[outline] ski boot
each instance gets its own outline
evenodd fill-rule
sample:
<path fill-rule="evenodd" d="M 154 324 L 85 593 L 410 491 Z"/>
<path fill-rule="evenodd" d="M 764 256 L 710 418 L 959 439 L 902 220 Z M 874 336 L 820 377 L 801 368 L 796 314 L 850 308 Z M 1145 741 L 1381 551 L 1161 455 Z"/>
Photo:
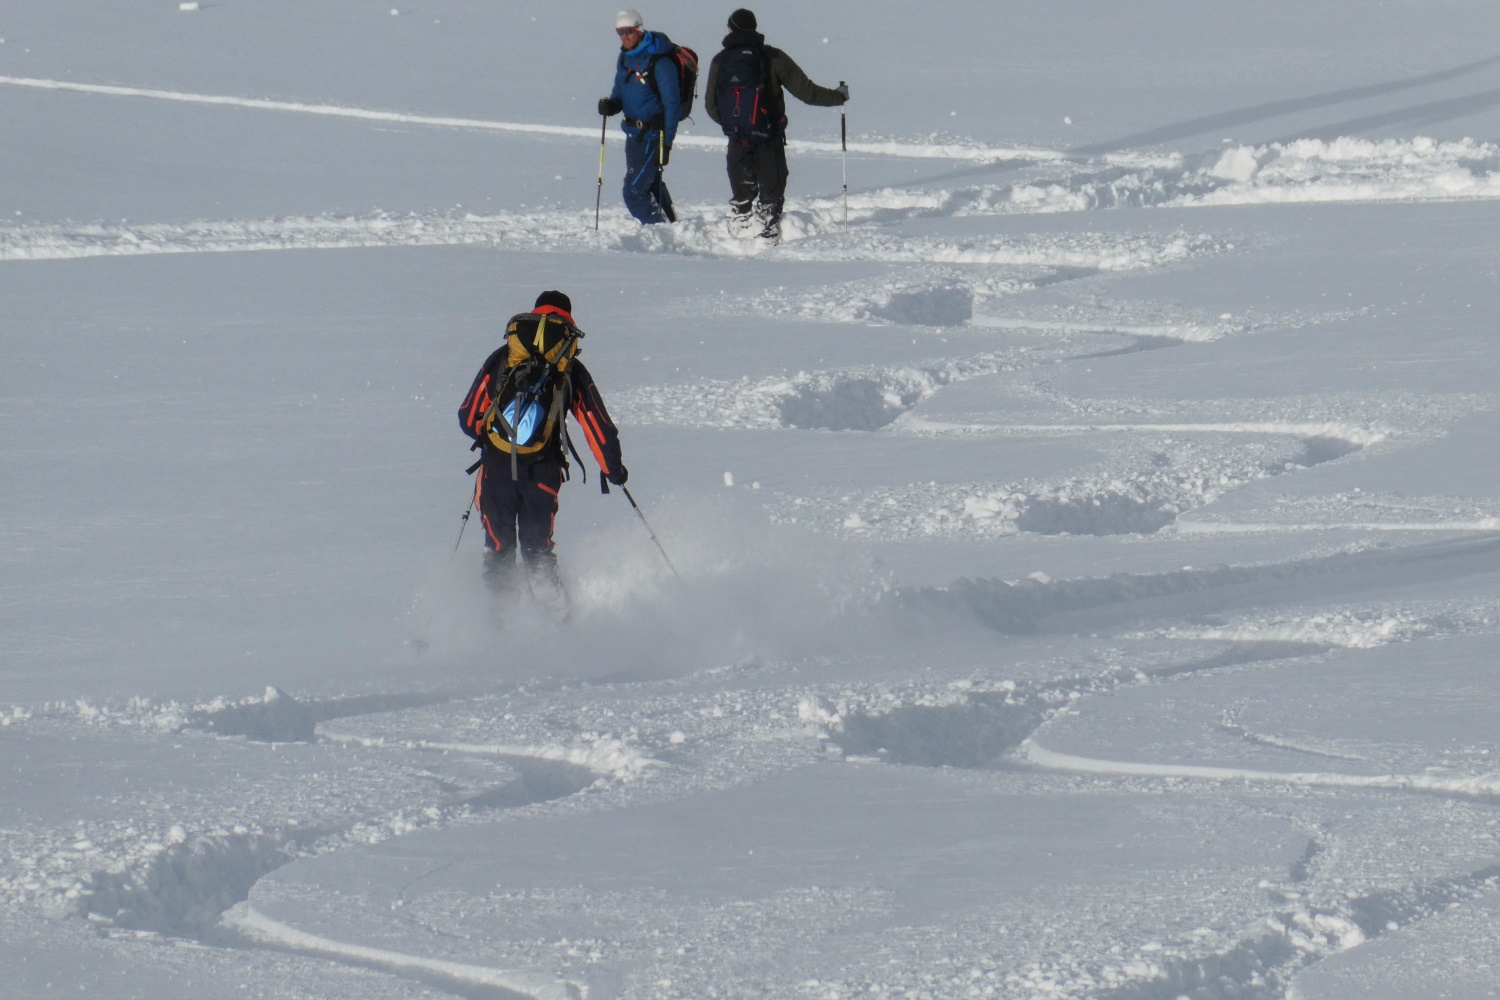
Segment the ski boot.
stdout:
<path fill-rule="evenodd" d="M 729 235 L 738 238 L 745 238 L 752 234 L 756 221 L 752 212 L 752 204 L 731 201 L 729 213 L 726 220 Z"/>
<path fill-rule="evenodd" d="M 763 227 L 757 235 L 757 239 L 762 240 L 772 245 L 778 245 L 781 239 L 780 211 L 761 206 L 757 212 L 757 216 Z"/>

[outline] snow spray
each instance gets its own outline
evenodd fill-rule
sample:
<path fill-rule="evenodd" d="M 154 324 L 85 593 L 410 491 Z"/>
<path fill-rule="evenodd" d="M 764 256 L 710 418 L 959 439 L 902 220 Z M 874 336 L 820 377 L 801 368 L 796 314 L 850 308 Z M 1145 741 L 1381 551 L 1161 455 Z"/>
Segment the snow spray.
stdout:
<path fill-rule="evenodd" d="M 680 581 L 681 577 L 659 540 L 647 521 L 643 513 L 627 487 L 621 485 L 620 488 L 633 508 L 647 532 L 676 578 Z"/>

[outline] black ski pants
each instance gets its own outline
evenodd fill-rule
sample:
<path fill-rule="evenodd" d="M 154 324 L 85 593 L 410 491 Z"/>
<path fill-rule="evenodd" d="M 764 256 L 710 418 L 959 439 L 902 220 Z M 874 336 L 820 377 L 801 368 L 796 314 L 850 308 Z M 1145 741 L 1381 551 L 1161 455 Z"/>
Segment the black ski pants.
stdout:
<path fill-rule="evenodd" d="M 788 174 L 784 137 L 776 136 L 764 141 L 758 141 L 730 138 L 727 153 L 727 167 L 731 190 L 731 206 L 736 213 L 748 214 L 758 197 L 763 221 L 778 221 L 781 217 Z"/>
<path fill-rule="evenodd" d="M 557 561 L 552 538 L 555 517 L 559 508 L 558 497 L 565 470 L 562 460 L 550 459 L 517 465 L 518 478 L 512 480 L 510 456 L 486 446 L 476 484 L 476 499 L 485 535 L 485 578 L 493 588 L 502 589 L 509 584 L 516 570 L 517 550 L 532 573 L 555 574 Z"/>

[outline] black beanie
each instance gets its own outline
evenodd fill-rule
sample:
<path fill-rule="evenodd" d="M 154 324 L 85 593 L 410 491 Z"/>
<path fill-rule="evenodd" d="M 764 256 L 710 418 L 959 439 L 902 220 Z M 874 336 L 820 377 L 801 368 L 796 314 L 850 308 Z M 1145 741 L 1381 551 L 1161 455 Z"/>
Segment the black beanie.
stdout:
<path fill-rule="evenodd" d="M 552 306 L 558 308 L 572 315 L 572 305 L 569 296 L 560 291 L 554 290 L 543 291 L 537 298 L 533 308 L 538 308 L 544 306 Z"/>
<path fill-rule="evenodd" d="M 741 8 L 734 11 L 729 17 L 727 26 L 732 31 L 757 31 L 757 18 L 752 10 Z"/>

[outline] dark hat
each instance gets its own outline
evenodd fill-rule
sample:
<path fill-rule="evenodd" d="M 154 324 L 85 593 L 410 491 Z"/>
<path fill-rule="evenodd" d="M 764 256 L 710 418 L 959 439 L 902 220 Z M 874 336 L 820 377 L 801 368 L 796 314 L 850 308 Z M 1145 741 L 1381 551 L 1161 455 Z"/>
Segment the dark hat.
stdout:
<path fill-rule="evenodd" d="M 541 293 L 536 300 L 533 308 L 538 308 L 544 306 L 552 306 L 571 314 L 572 310 L 571 298 L 563 292 L 555 290 L 549 290 Z"/>
<path fill-rule="evenodd" d="M 757 19 L 753 11 L 743 8 L 735 10 L 728 18 L 728 28 L 732 31 L 757 31 Z"/>

